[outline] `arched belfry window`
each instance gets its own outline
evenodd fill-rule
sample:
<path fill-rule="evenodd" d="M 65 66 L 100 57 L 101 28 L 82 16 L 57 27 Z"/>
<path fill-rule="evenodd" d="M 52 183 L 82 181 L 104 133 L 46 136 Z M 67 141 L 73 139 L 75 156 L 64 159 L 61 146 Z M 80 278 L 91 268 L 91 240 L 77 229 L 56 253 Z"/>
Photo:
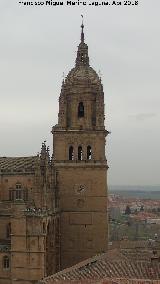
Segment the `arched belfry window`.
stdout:
<path fill-rule="evenodd" d="M 84 117 L 84 107 L 83 102 L 80 102 L 78 106 L 78 118 Z"/>
<path fill-rule="evenodd" d="M 74 160 L 74 150 L 73 146 L 70 146 L 69 149 L 69 160 Z"/>
<path fill-rule="evenodd" d="M 92 149 L 90 145 L 88 146 L 87 147 L 87 160 L 91 160 L 92 158 Z"/>
<path fill-rule="evenodd" d="M 8 269 L 10 268 L 10 261 L 8 256 L 4 256 L 3 259 L 3 269 L 7 270 Z"/>
<path fill-rule="evenodd" d="M 83 158 L 83 154 L 82 147 L 80 145 L 78 148 L 78 160 L 82 160 Z"/>

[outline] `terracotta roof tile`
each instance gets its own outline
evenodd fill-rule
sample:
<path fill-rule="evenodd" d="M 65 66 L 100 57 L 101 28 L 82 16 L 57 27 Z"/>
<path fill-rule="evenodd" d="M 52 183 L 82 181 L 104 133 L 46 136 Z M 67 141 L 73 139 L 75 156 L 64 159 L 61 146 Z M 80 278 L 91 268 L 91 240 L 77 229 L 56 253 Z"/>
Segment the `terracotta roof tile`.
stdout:
<path fill-rule="evenodd" d="M 156 262 L 155 264 L 150 261 L 134 261 L 128 258 L 124 257 L 117 252 L 117 257 L 114 250 L 114 256 L 116 256 L 113 260 L 112 256 L 112 251 L 95 257 L 82 262 L 70 268 L 68 268 L 53 275 L 44 279 L 41 283 L 49 283 L 47 284 L 56 283 L 61 280 L 70 281 L 71 284 L 73 281 L 102 281 L 102 279 L 120 279 L 122 278 L 126 281 L 130 281 L 134 279 L 134 282 L 116 282 L 117 283 L 136 283 L 135 279 L 144 280 L 137 283 L 145 283 L 144 281 L 152 280 L 156 280 L 160 282 L 160 263 Z M 90 282 L 93 283 L 99 283 L 97 282 Z M 145 282 L 147 283 L 151 283 L 153 282 Z M 88 282 L 82 282 L 85 283 L 90 283 Z M 78 282 L 76 283 L 82 283 Z"/>
<path fill-rule="evenodd" d="M 38 156 L 32 156 L 28 157 L 0 157 L 0 173 L 13 172 L 25 172 L 23 171 L 30 172 L 34 172 L 35 168 L 35 165 L 39 158 Z"/>

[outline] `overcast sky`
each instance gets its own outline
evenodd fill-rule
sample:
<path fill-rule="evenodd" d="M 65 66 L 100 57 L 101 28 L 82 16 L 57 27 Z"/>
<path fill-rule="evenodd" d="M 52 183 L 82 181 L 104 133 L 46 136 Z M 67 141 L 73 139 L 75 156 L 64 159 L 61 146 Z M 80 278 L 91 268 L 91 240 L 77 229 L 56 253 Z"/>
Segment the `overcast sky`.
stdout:
<path fill-rule="evenodd" d="M 160 185 L 160 179 L 160 52 L 160 0 L 140 0 L 138 6 L 127 6 L 123 5 L 119 6 L 112 5 L 95 7 L 91 5 L 81 6 L 67 6 L 65 0 L 63 6 L 25 6 L 17 0 L 0 0 L 0 156 L 19 156 L 34 155 L 40 151 L 41 143 L 46 140 L 52 151 L 52 142 L 51 127 L 57 123 L 58 103 L 63 73 L 67 74 L 74 65 L 77 47 L 80 40 L 81 13 L 84 15 L 85 31 L 85 40 L 89 47 L 90 64 L 97 71 L 101 71 L 105 94 L 106 118 L 106 127 L 111 133 L 107 140 L 106 154 L 110 168 L 108 172 L 109 184 L 125 185 Z"/>

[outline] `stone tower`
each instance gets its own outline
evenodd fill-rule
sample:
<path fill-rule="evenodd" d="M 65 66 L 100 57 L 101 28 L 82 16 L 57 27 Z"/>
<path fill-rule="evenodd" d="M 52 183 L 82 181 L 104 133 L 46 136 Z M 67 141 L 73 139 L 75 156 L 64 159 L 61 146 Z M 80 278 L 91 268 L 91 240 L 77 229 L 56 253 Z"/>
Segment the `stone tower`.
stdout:
<path fill-rule="evenodd" d="M 102 83 L 100 78 L 89 64 L 88 47 L 84 40 L 84 26 L 82 22 L 81 29 L 81 41 L 78 48 L 75 66 L 69 73 L 63 82 L 59 99 L 59 105 L 58 124 L 54 126 L 52 130 L 53 136 L 53 156 L 57 182 L 57 198 L 60 211 L 60 229 L 61 239 L 60 247 L 61 269 L 68 267 L 80 261 L 107 250 L 108 234 L 107 205 L 107 161 L 105 155 L 105 138 L 108 133 L 104 125 L 104 96 Z"/>

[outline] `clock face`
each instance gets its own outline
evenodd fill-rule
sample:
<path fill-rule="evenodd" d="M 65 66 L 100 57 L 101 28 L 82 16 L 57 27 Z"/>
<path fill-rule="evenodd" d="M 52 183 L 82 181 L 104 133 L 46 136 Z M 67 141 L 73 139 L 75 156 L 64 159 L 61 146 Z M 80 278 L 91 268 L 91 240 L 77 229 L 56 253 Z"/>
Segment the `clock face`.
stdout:
<path fill-rule="evenodd" d="M 81 193 L 84 192 L 85 188 L 86 188 L 84 184 L 81 184 L 77 186 L 77 193 Z"/>

